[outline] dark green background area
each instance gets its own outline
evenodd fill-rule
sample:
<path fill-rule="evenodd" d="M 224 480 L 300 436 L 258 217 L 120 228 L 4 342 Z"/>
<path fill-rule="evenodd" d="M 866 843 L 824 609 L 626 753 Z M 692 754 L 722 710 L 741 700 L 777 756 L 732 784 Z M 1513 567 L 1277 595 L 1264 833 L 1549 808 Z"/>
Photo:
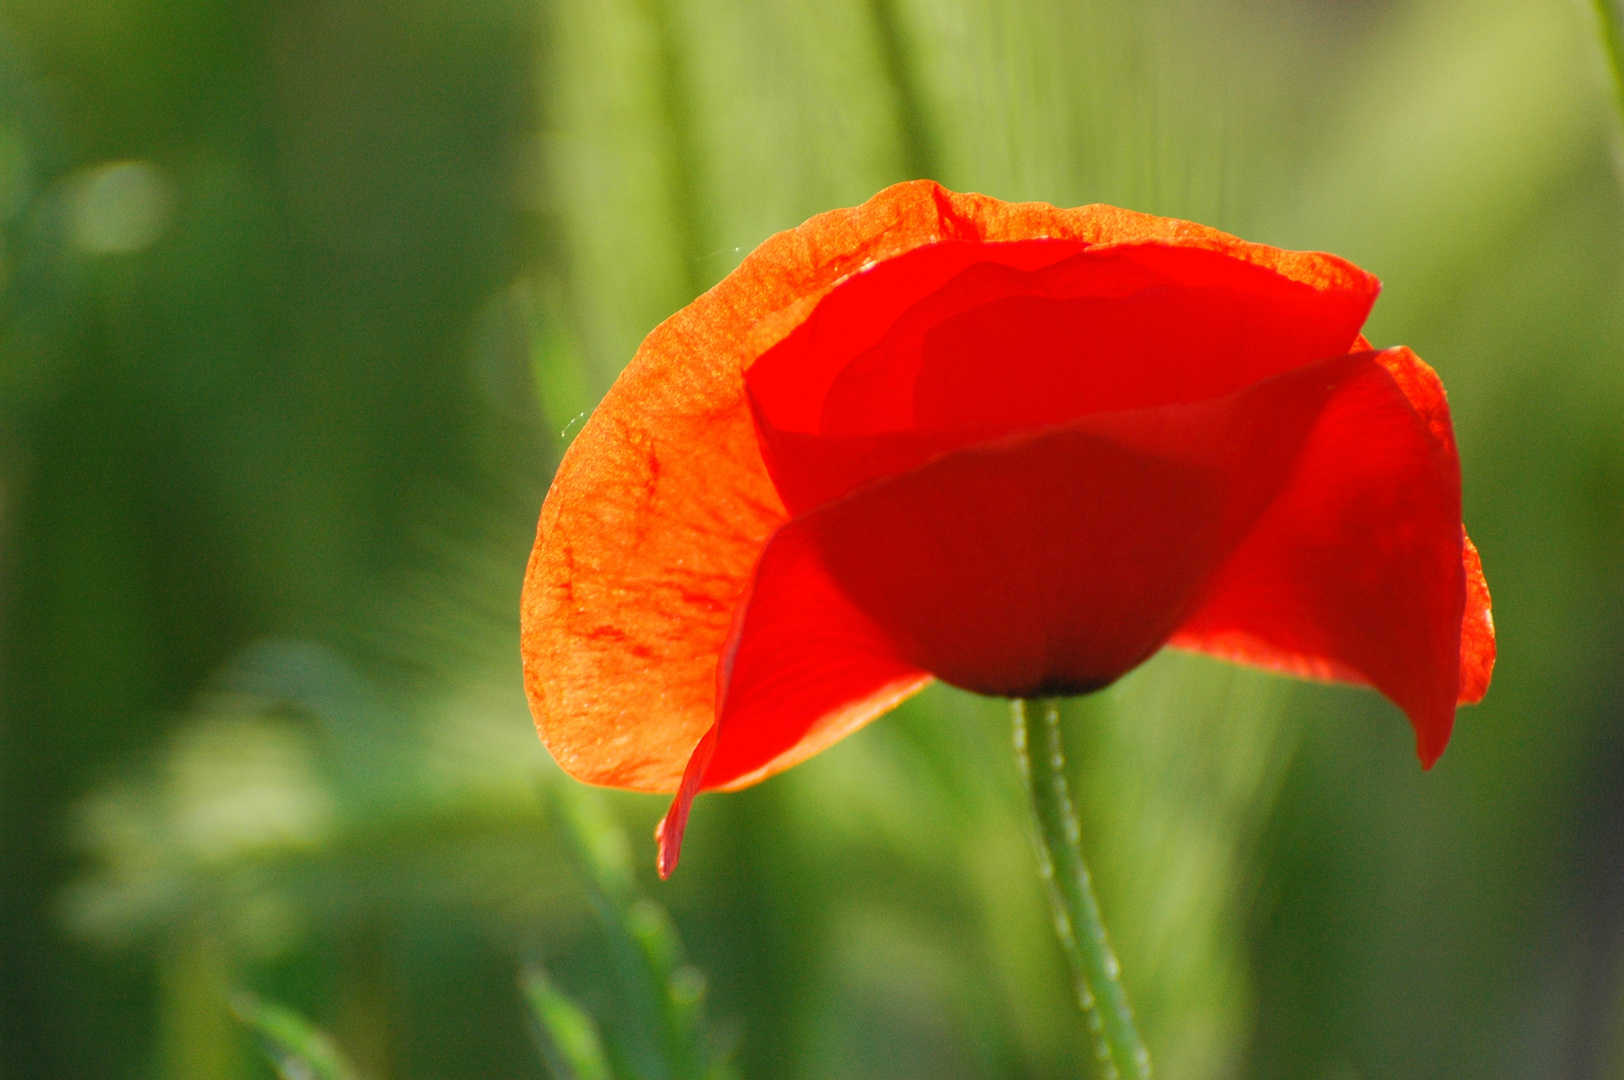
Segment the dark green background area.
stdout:
<path fill-rule="evenodd" d="M 1618 127 L 1587 6 L 1559 0 L 1220 1 L 1129 0 L 0 0 L 0 1079 L 270 1076 L 226 998 L 242 987 L 314 1017 L 372 1079 L 546 1075 L 529 1042 L 515 973 L 536 959 L 612 1032 L 623 1003 L 606 942 L 546 806 L 561 777 L 533 736 L 517 673 L 517 595 L 539 505 L 557 456 L 647 329 L 718 279 L 770 233 L 918 174 L 1006 199 L 1115 203 L 1354 259 L 1386 282 L 1368 335 L 1417 349 L 1449 386 L 1465 471 L 1466 516 L 1494 592 L 1502 659 L 1486 703 L 1462 712 L 1449 753 L 1423 774 L 1401 715 L 1378 698 L 1167 655 L 1069 713 L 1075 780 L 1105 906 L 1160 1076 L 1338 1079 L 1624 1077 L 1624 226 Z M 609 796 L 645 892 L 670 910 L 709 986 L 708 1008 L 745 1078 L 1064 1077 L 1093 1075 L 1024 837 L 1002 706 L 938 688 L 808 764 L 744 793 L 700 799 L 677 879 L 652 881 L 654 798 Z"/>

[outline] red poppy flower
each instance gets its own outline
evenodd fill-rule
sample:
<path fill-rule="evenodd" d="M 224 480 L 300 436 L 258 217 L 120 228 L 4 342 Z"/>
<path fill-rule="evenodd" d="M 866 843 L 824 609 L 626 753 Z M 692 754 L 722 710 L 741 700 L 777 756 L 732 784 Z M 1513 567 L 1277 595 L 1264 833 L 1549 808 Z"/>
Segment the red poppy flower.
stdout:
<path fill-rule="evenodd" d="M 813 755 L 937 678 L 980 693 L 1027 697 L 1086 692 L 1107 685 L 1168 644 L 1291 674 L 1372 685 L 1408 713 L 1428 767 L 1447 744 L 1457 703 L 1478 701 L 1488 685 L 1496 644 L 1478 556 L 1461 526 L 1459 465 L 1443 388 L 1432 370 L 1405 348 L 1374 351 L 1359 333 L 1380 283 L 1341 258 L 1253 245 L 1199 225 L 1111 208 L 1008 204 L 919 182 L 893 186 L 859 208 L 829 212 L 766 241 L 720 284 L 653 331 L 565 455 L 543 510 L 522 600 L 526 690 L 544 741 L 566 771 L 590 783 L 679 794 L 662 829 L 661 873 L 673 868 L 688 804 L 699 790 L 743 787 Z"/>

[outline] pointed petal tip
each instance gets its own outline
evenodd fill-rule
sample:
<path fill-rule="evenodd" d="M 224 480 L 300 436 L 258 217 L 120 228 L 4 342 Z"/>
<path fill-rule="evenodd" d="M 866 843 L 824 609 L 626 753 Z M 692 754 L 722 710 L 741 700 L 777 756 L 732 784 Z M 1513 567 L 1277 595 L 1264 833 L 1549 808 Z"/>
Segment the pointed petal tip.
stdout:
<path fill-rule="evenodd" d="M 1430 771 L 1441 757 L 1450 741 L 1453 725 L 1453 708 L 1451 708 L 1449 716 L 1445 723 L 1430 728 L 1417 725 L 1417 752 L 1423 771 Z"/>
<path fill-rule="evenodd" d="M 714 754 L 718 728 L 713 724 L 695 748 L 688 762 L 679 788 L 667 813 L 656 828 L 655 837 L 658 845 L 657 870 L 661 880 L 668 880 L 679 862 L 684 833 L 692 802 L 701 789 L 705 773 Z"/>
<path fill-rule="evenodd" d="M 668 880 L 678 864 L 685 821 L 679 819 L 686 818 L 686 807 L 681 805 L 680 795 L 668 812 L 655 829 L 655 838 L 658 846 L 657 861 L 657 871 L 661 880 Z M 679 806 L 682 812 L 679 816 Z"/>

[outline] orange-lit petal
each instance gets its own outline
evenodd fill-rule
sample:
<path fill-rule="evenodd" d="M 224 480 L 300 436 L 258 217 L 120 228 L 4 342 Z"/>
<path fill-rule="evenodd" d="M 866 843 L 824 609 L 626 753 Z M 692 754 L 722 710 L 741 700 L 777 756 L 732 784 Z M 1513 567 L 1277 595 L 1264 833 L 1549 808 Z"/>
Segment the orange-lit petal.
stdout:
<path fill-rule="evenodd" d="M 1497 649 L 1490 597 L 1478 550 L 1463 529 L 1462 534 L 1467 595 L 1462 625 L 1460 685 L 1457 698 L 1460 704 L 1475 704 L 1482 699 L 1490 685 Z"/>
<path fill-rule="evenodd" d="M 741 372 L 762 351 L 796 326 L 840 279 L 865 267 L 943 238 L 1000 240 L 1052 234 L 1097 241 L 1119 226 L 1135 233 L 1176 234 L 1182 225 L 1108 209 L 1059 210 L 1042 204 L 1014 204 L 945 192 L 932 182 L 917 182 L 888 188 L 860 207 L 826 213 L 764 242 L 725 281 L 654 329 L 567 452 L 545 502 L 525 580 L 522 641 L 527 695 L 541 735 L 561 766 L 582 780 L 642 790 L 673 790 L 693 749 L 714 720 L 714 670 L 733 612 L 764 542 L 786 515 L 762 464 Z"/>

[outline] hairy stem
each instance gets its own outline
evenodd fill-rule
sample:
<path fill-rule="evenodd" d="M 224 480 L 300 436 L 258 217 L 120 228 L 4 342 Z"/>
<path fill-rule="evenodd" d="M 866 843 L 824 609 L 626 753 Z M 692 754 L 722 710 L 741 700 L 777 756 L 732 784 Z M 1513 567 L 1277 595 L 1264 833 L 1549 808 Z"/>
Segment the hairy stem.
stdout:
<path fill-rule="evenodd" d="M 1078 999 L 1095 1040 L 1096 1051 L 1110 1080 L 1150 1080 L 1150 1058 L 1139 1036 L 1120 976 L 1119 964 L 1111 948 L 1080 847 L 1080 829 L 1067 786 L 1058 700 L 1049 699 L 1033 702 L 1037 730 L 1029 722 L 1029 703 L 1021 698 L 1011 700 L 1015 752 L 1033 817 L 1041 874 L 1049 888 L 1057 933 L 1074 975 Z"/>

